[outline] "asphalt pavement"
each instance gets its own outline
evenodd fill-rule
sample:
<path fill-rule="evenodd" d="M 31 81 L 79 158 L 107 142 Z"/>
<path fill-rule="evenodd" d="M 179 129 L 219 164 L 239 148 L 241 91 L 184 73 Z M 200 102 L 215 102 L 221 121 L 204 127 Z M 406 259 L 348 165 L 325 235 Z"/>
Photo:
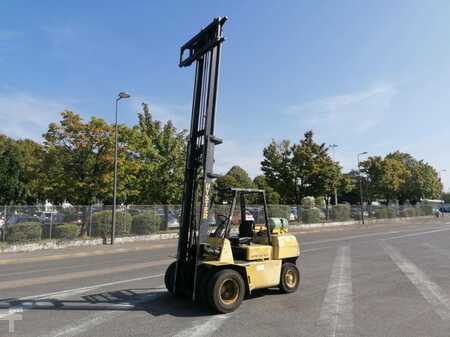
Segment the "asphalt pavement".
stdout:
<path fill-rule="evenodd" d="M 298 262 L 302 280 L 298 293 L 281 295 L 277 289 L 255 291 L 234 313 L 223 315 L 214 315 L 206 309 L 194 305 L 188 301 L 172 298 L 163 287 L 163 274 L 168 264 L 174 260 L 176 241 L 172 240 L 92 247 L 0 255 L 0 336 L 51 337 L 87 336 L 91 337 L 166 336 L 224 336 L 412 336 L 450 336 L 450 218 L 420 219 L 403 223 L 388 223 L 295 232 L 301 244 L 301 257 Z"/>

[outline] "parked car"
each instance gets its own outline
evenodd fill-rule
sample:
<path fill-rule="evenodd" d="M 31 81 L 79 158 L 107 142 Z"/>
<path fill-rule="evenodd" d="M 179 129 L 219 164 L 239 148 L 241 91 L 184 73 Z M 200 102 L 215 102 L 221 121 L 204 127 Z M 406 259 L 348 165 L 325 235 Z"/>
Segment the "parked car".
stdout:
<path fill-rule="evenodd" d="M 9 225 L 14 225 L 18 223 L 29 222 L 37 222 L 42 223 L 43 221 L 38 217 L 37 216 L 21 215 L 14 214 L 8 218 L 6 224 Z"/>

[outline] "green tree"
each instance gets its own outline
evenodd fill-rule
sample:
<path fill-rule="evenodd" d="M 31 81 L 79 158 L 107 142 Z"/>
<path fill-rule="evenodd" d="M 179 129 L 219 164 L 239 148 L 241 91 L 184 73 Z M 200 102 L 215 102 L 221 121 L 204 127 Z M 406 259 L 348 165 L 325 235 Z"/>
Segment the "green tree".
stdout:
<path fill-rule="evenodd" d="M 273 187 L 277 193 L 281 196 L 281 201 L 285 203 L 298 203 L 298 197 L 311 196 L 330 196 L 333 192 L 335 188 L 342 188 L 347 189 L 352 188 L 349 180 L 343 177 L 341 171 L 341 167 L 331 159 L 325 143 L 319 144 L 314 141 L 312 131 L 307 131 L 300 143 L 291 145 L 289 141 L 285 140 L 278 144 L 274 141 L 267 147 L 263 150 L 264 159 L 262 163 L 262 169 L 269 185 Z"/>
<path fill-rule="evenodd" d="M 111 196 L 113 167 L 113 130 L 104 120 L 93 117 L 86 124 L 76 112 L 64 111 L 60 123 L 50 123 L 48 130 L 44 135 L 45 157 L 43 161 L 42 170 L 46 172 L 45 181 L 42 185 L 46 197 L 54 202 L 62 202 L 66 200 L 75 204 L 89 204 L 97 199 L 103 200 Z"/>
<path fill-rule="evenodd" d="M 280 202 L 280 196 L 268 183 L 267 178 L 263 175 L 259 175 L 258 177 L 257 175 L 253 181 L 255 185 L 258 189 L 261 189 L 265 190 L 266 194 L 267 202 L 269 204 L 279 204 Z"/>
<path fill-rule="evenodd" d="M 38 176 L 40 161 L 42 154 L 42 147 L 38 144 L 31 140 L 14 140 L 3 135 L 0 135 L 0 204 L 14 204 L 35 203 L 39 198 L 39 184 Z"/>
<path fill-rule="evenodd" d="M 143 103 L 143 110 L 138 115 L 139 123 L 134 129 L 133 140 L 130 147 L 135 156 L 139 161 L 139 165 L 132 170 L 137 171 L 135 185 L 135 189 L 139 191 L 139 198 L 141 203 L 161 203 L 165 204 L 178 203 L 181 201 L 183 189 L 186 148 L 186 130 L 178 131 L 170 120 L 163 125 L 160 121 L 154 120 L 147 103 Z"/>
<path fill-rule="evenodd" d="M 442 192 L 441 198 L 446 204 L 450 203 L 450 193 L 446 192 L 444 192 L 443 194 Z"/>
<path fill-rule="evenodd" d="M 230 198 L 227 192 L 230 188 L 254 188 L 255 185 L 248 174 L 244 169 L 239 166 L 235 165 L 223 176 L 219 177 L 216 181 L 217 196 L 219 202 L 226 201 Z"/>

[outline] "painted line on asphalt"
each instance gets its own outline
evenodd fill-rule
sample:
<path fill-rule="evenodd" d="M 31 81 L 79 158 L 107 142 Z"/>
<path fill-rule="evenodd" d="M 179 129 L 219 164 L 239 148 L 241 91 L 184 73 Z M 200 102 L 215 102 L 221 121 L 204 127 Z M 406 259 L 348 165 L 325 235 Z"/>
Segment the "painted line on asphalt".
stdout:
<path fill-rule="evenodd" d="M 352 276 L 350 250 L 350 246 L 340 246 L 333 265 L 327 290 L 321 309 L 317 325 L 321 331 L 321 336 L 351 336 L 353 332 L 354 321 L 353 312 L 352 285 Z"/>
<path fill-rule="evenodd" d="M 415 232 L 411 234 L 404 234 L 409 236 L 418 235 L 422 233 L 427 233 L 437 231 L 450 231 L 450 228 L 438 229 L 434 229 L 430 231 L 417 230 L 417 229 L 402 231 L 398 231 L 382 232 L 363 234 L 343 237 L 328 239 L 309 241 L 300 241 L 301 245 L 311 245 L 316 244 L 336 242 L 347 241 L 362 238 L 366 238 L 379 236 L 383 236 L 402 233 L 406 233 Z M 397 238 L 404 237 L 402 235 Z M 386 238 L 389 239 L 391 238 Z"/>
<path fill-rule="evenodd" d="M 29 310 L 34 308 L 34 304 L 25 302 L 33 300 L 63 299 L 72 296 L 77 295 L 101 288 L 126 283 L 136 282 L 138 281 L 156 278 L 164 276 L 164 274 L 159 274 L 155 275 L 150 275 L 142 277 L 124 280 L 105 283 L 97 284 L 89 286 L 78 288 L 71 289 L 55 292 L 28 296 L 20 298 L 17 300 L 25 303 L 11 307 L 8 307 L 6 302 L 5 309 L 9 309 L 13 312 L 15 310 Z M 10 312 L 5 314 L 1 314 L 0 318 L 4 318 L 12 314 Z M 3 308 L 1 300 L 0 302 L 0 307 Z"/>
<path fill-rule="evenodd" d="M 307 249 L 303 250 L 302 248 L 300 251 L 300 255 L 302 255 L 302 253 L 306 253 L 311 252 L 320 251 L 333 248 L 336 248 L 336 246 L 326 246 L 324 247 L 315 248 Z"/>
<path fill-rule="evenodd" d="M 432 307 L 436 314 L 440 316 L 444 320 L 450 320 L 450 299 L 440 286 L 434 282 L 421 270 L 414 264 L 405 257 L 396 249 L 383 240 L 380 243 L 384 250 L 391 258 L 394 262 Z"/>
<path fill-rule="evenodd" d="M 231 316 L 229 313 L 224 315 L 215 315 L 209 318 L 204 322 L 196 324 L 192 327 L 182 331 L 172 337 L 199 337 L 214 336 L 216 331 L 224 324 L 225 320 Z"/>
<path fill-rule="evenodd" d="M 347 241 L 356 239 L 363 238 L 378 236 L 382 236 L 391 234 L 395 234 L 402 233 L 399 231 L 390 231 L 392 232 L 379 233 L 375 233 L 365 234 L 350 236 L 343 237 L 331 239 L 327 239 L 311 241 L 301 242 L 301 245 L 308 245 L 325 243 L 336 242 Z"/>
<path fill-rule="evenodd" d="M 108 311 L 98 314 L 94 315 L 94 317 L 90 316 L 80 319 L 75 322 L 69 324 L 59 328 L 49 333 L 45 333 L 42 337 L 74 337 L 84 333 L 121 315 L 124 314 L 124 311 Z M 138 300 L 130 301 L 128 305 L 135 307 L 146 302 L 154 301 L 159 298 L 161 294 L 154 294 L 150 293 L 139 299 Z M 162 291 L 162 285 L 159 285 L 160 289 L 155 289 L 150 292 Z"/>
<path fill-rule="evenodd" d="M 177 244 L 167 243 L 162 244 L 158 244 L 146 246 L 141 246 L 129 248 L 124 248 L 101 250 L 97 250 L 85 252 L 72 252 L 67 254 L 47 255 L 29 257 L 15 258 L 11 258 L 0 260 L 0 265 L 4 265 L 24 263 L 38 262 L 45 261 L 51 261 L 75 258 L 88 257 L 109 255 L 120 254 L 139 251 L 144 251 L 163 248 L 175 247 Z"/>
<path fill-rule="evenodd" d="M 391 240 L 418 236 L 431 234 L 441 232 L 450 231 L 450 228 L 443 228 L 445 229 L 440 229 L 427 231 L 423 232 L 406 234 L 398 236 L 396 236 L 384 239 L 382 240 Z"/>
<path fill-rule="evenodd" d="M 84 278 L 108 275 L 118 273 L 158 266 L 167 265 L 174 260 L 172 259 L 164 259 L 166 260 L 153 261 L 113 267 L 106 268 L 102 269 L 82 271 L 78 272 L 66 273 L 58 275 L 54 275 L 30 278 L 26 279 L 14 280 L 0 282 L 0 289 L 7 289 L 30 286 L 35 285 L 52 283 Z"/>

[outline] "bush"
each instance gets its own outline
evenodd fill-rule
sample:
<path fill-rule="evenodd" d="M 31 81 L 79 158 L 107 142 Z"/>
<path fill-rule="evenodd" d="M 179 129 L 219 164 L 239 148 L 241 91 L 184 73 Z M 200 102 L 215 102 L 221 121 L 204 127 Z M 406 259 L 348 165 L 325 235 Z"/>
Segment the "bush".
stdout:
<path fill-rule="evenodd" d="M 23 222 L 7 227 L 6 234 L 6 241 L 10 243 L 33 241 L 40 240 L 42 235 L 42 228 L 40 222 Z"/>
<path fill-rule="evenodd" d="M 75 239 L 78 235 L 79 233 L 79 229 L 78 225 L 74 224 L 63 224 L 55 226 L 52 238 L 53 237 L 58 239 L 71 240 Z"/>
<path fill-rule="evenodd" d="M 92 215 L 92 236 L 98 236 L 104 238 L 111 234 L 112 216 L 112 211 L 107 210 L 103 211 L 97 212 Z M 121 235 L 128 234 L 129 232 L 130 225 L 132 221 L 132 217 L 130 214 L 120 211 L 116 213 L 116 222 L 115 235 L 119 236 Z"/>
<path fill-rule="evenodd" d="M 304 209 L 304 207 L 301 211 L 301 215 L 302 223 L 306 224 L 315 223 L 320 223 L 320 211 L 318 208 L 314 208 Z"/>
<path fill-rule="evenodd" d="M 396 216 L 396 214 L 395 209 L 388 207 L 382 207 L 384 208 L 379 208 L 375 210 L 375 217 L 378 219 L 384 219 L 395 218 Z"/>
<path fill-rule="evenodd" d="M 324 197 L 322 196 L 315 198 L 315 205 L 319 208 L 325 208 L 326 206 L 326 201 Z"/>
<path fill-rule="evenodd" d="M 311 196 L 307 196 L 302 199 L 302 208 L 306 209 L 310 209 L 315 207 L 315 198 Z"/>
<path fill-rule="evenodd" d="M 346 221 L 351 219 L 351 209 L 350 205 L 346 204 L 340 204 L 333 206 L 331 212 L 331 218 L 336 221 Z"/>
<path fill-rule="evenodd" d="M 403 208 L 400 212 L 400 217 L 413 217 L 417 216 L 417 213 L 415 208 L 411 207 L 406 207 L 408 208 Z"/>
<path fill-rule="evenodd" d="M 430 205 L 422 205 L 420 206 L 421 214 L 422 216 L 426 216 L 433 215 L 433 207 Z"/>
<path fill-rule="evenodd" d="M 282 205 L 269 205 L 268 208 L 269 217 L 275 217 L 284 218 L 288 220 L 289 220 L 291 211 L 291 207 L 290 206 Z M 263 217 L 264 213 L 262 212 L 261 216 Z"/>
<path fill-rule="evenodd" d="M 133 217 L 131 227 L 131 233 L 138 235 L 144 235 L 152 233 L 159 231 L 161 222 L 161 218 L 156 212 L 149 210 L 137 215 Z"/>

